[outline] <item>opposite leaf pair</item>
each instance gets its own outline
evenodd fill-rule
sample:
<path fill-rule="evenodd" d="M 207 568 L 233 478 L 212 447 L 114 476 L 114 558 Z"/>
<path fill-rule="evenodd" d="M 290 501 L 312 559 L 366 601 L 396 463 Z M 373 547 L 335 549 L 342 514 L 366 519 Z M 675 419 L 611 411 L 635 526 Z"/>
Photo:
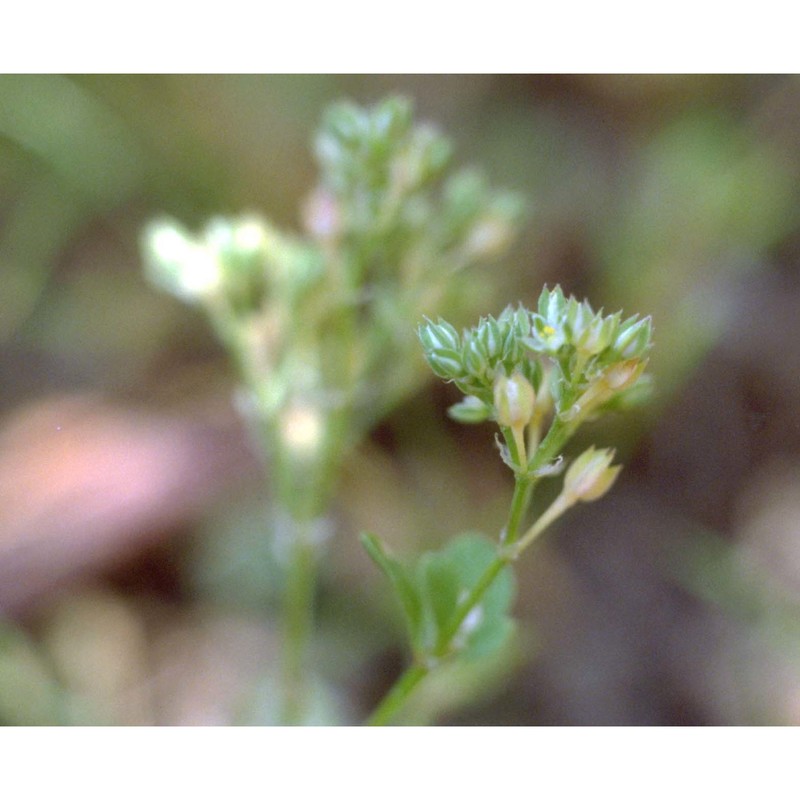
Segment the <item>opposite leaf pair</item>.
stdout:
<path fill-rule="evenodd" d="M 492 542 L 481 534 L 462 534 L 440 551 L 425 553 L 413 567 L 404 565 L 389 554 L 378 538 L 370 534 L 362 534 L 362 543 L 369 554 L 390 580 L 402 607 L 415 660 L 431 669 L 442 659 L 456 653 L 468 659 L 480 658 L 492 653 L 505 642 L 513 629 L 513 623 L 508 615 L 514 593 L 513 572 L 506 565 L 483 596 L 480 605 L 469 608 L 469 597 L 474 588 L 496 557 L 496 549 Z"/>

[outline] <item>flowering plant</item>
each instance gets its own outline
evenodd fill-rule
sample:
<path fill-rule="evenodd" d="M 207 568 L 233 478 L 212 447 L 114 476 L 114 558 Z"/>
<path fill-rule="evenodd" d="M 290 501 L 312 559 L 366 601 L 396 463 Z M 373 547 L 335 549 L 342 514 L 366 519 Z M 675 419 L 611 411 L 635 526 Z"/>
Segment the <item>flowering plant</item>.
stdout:
<path fill-rule="evenodd" d="M 648 385 L 643 375 L 651 346 L 652 326 L 650 318 L 631 317 L 623 321 L 620 314 L 595 313 L 587 302 L 565 297 L 560 287 L 542 290 L 536 311 L 509 307 L 497 317 L 482 318 L 477 326 L 460 333 L 447 321 L 427 322 L 418 329 L 425 356 L 434 374 L 455 384 L 467 397 L 449 409 L 450 416 L 468 424 L 492 419 L 499 427 L 498 445 L 501 457 L 515 475 L 515 486 L 507 522 L 494 540 L 471 533 L 458 537 L 440 552 L 425 554 L 411 567 L 393 558 L 375 535 L 367 534 L 361 538 L 370 555 L 391 581 L 406 618 L 413 657 L 412 663 L 371 717 L 372 724 L 383 724 L 394 718 L 418 684 L 447 660 L 488 655 L 503 644 L 513 627 L 507 615 L 513 595 L 512 565 L 546 528 L 576 503 L 596 501 L 611 488 L 622 467 L 612 465 L 614 450 L 589 447 L 567 468 L 560 493 L 533 523 L 526 521 L 535 485 L 543 478 L 558 476 L 563 470 L 563 448 L 584 421 L 639 399 Z"/>

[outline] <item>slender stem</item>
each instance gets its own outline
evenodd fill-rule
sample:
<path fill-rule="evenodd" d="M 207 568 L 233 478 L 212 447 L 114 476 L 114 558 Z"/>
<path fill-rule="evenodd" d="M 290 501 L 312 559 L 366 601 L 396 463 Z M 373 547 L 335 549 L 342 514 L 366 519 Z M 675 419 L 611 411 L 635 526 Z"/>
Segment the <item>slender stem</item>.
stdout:
<path fill-rule="evenodd" d="M 399 711 L 422 680 L 429 673 L 429 668 L 421 664 L 415 663 L 408 667 L 365 723 L 370 726 L 379 726 L 386 725 Z"/>
<path fill-rule="evenodd" d="M 520 528 L 529 507 L 535 480 L 527 476 L 518 474 L 515 478 L 515 485 L 510 508 L 508 520 L 504 530 L 502 540 L 504 544 L 513 543 L 518 537 Z"/>
<path fill-rule="evenodd" d="M 448 625 L 442 632 L 436 644 L 433 655 L 439 660 L 449 655 L 453 641 L 467 617 L 481 602 L 485 594 L 505 567 L 565 509 L 555 508 L 556 502 L 527 530 L 522 539 L 518 541 L 520 528 L 529 508 L 533 489 L 538 478 L 530 474 L 554 459 L 574 430 L 573 426 L 556 418 L 529 463 L 529 475 L 517 474 L 507 524 L 497 554 L 456 610 Z M 415 688 L 436 665 L 436 661 L 429 667 L 415 662 L 401 676 L 367 721 L 368 726 L 386 725 L 402 708 Z M 507 431 L 503 430 L 507 442 L 512 446 Z"/>
<path fill-rule="evenodd" d="M 315 547 L 309 540 L 303 523 L 299 523 L 291 544 L 290 562 L 287 576 L 284 603 L 284 637 L 282 657 L 282 677 L 283 691 L 281 720 L 284 725 L 299 725 L 305 721 L 309 691 L 308 666 L 308 654 L 314 619 L 314 599 L 316 575 Z"/>
<path fill-rule="evenodd" d="M 538 481 L 538 477 L 532 473 L 554 459 L 574 429 L 556 418 L 553 422 L 546 436 L 540 443 L 530 460 L 527 473 L 516 473 L 515 478 L 515 486 L 510 508 L 508 520 L 502 536 L 502 544 L 513 544 L 519 536 L 519 532 L 529 508 L 534 487 Z M 506 436 L 506 442 L 511 437 Z"/>
<path fill-rule="evenodd" d="M 480 603 L 484 595 L 502 570 L 511 560 L 505 549 L 496 556 L 458 607 L 448 625 L 442 632 L 437 642 L 434 653 L 437 659 L 448 655 L 453 641 L 470 612 Z M 403 706 L 415 688 L 430 671 L 432 667 L 414 663 L 404 672 L 367 721 L 366 725 L 375 726 L 387 724 Z M 530 500 L 532 485 L 530 481 L 518 479 L 515 488 L 510 517 L 506 532 L 513 531 L 514 539 L 518 534 L 519 525 L 527 510 Z"/>
<path fill-rule="evenodd" d="M 314 532 L 324 500 L 320 493 L 319 474 L 327 466 L 319 460 L 306 464 L 300 463 L 278 433 L 272 416 L 262 411 L 260 428 L 261 444 L 269 460 L 272 493 L 280 526 L 287 526 L 277 534 L 286 548 L 286 562 L 285 581 L 282 599 L 282 646 L 280 654 L 281 699 L 280 722 L 284 725 L 300 725 L 306 722 L 311 681 L 309 652 L 314 628 L 314 606 L 317 576 L 317 543 Z"/>
<path fill-rule="evenodd" d="M 513 549 L 514 557 L 517 557 L 525 549 L 548 527 L 569 508 L 573 503 L 569 502 L 561 493 L 546 510 L 526 532 Z"/>

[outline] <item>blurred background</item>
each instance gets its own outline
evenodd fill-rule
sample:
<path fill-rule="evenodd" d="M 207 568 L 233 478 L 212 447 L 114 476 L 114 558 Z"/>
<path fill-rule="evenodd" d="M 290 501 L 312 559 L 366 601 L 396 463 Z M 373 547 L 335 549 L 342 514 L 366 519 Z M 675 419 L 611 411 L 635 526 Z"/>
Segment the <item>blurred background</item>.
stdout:
<path fill-rule="evenodd" d="M 769 725 L 800 724 L 800 79 L 787 76 L 506 75 L 312 76 L 8 75 L 0 77 L 0 722 L 9 725 L 65 724 L 186 725 L 270 724 L 275 703 L 270 674 L 279 642 L 280 569 L 264 521 L 264 471 L 233 408 L 234 381 L 223 353 L 199 313 L 154 290 L 143 279 L 138 243 L 143 223 L 164 212 L 197 227 L 211 215 L 258 211 L 283 227 L 300 228 L 300 207 L 317 174 L 310 143 L 324 107 L 341 98 L 371 105 L 392 92 L 413 98 L 418 119 L 433 122 L 454 141 L 456 165 L 478 164 L 494 185 L 522 191 L 531 205 L 522 238 L 495 276 L 482 313 L 498 313 L 511 301 L 533 305 L 543 284 L 555 285 L 611 312 L 653 314 L 656 346 L 651 363 L 657 392 L 649 407 L 586 429 L 575 444 L 615 445 L 625 471 L 602 502 L 569 513 L 518 566 L 517 645 L 478 673 L 452 674 L 419 698 L 416 718 L 460 725 Z M 502 524 L 511 490 L 510 476 L 496 455 L 490 426 L 459 427 L 444 414 L 458 392 L 434 381 L 390 416 L 351 460 L 341 488 L 319 596 L 316 721 L 356 725 L 380 698 L 404 665 L 402 623 L 387 586 L 356 541 L 359 530 L 375 530 L 400 553 L 433 547 L 466 528 L 494 533 Z"/>

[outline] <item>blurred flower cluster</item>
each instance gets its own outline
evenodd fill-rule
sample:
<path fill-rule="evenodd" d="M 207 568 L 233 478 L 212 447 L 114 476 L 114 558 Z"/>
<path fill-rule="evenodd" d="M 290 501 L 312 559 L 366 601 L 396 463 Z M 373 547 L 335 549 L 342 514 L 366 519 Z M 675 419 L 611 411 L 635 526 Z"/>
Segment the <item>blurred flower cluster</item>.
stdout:
<path fill-rule="evenodd" d="M 491 191 L 477 171 L 450 172 L 450 143 L 431 126 L 414 124 L 410 102 L 394 97 L 369 110 L 343 103 L 329 109 L 315 143 L 321 178 L 304 206 L 304 236 L 290 235 L 257 216 L 212 219 L 197 235 L 170 218 L 152 222 L 143 236 L 147 270 L 154 283 L 183 300 L 203 307 L 238 365 L 252 413 L 268 427 L 268 450 L 279 459 L 279 472 L 301 472 L 304 480 L 290 480 L 286 498 L 295 498 L 293 513 L 319 513 L 331 492 L 330 479 L 341 456 L 394 405 L 423 380 L 414 352 L 413 323 L 426 308 L 457 310 L 472 298 L 474 283 L 469 268 L 500 256 L 511 242 L 522 211 L 521 199 L 512 193 Z M 296 492 L 298 482 L 310 485 L 308 491 Z"/>
<path fill-rule="evenodd" d="M 274 540 L 287 567 L 284 602 L 283 723 L 307 722 L 310 667 L 308 654 L 313 625 L 315 566 L 344 461 L 351 449 L 398 401 L 408 396 L 423 379 L 412 330 L 421 313 L 430 308 L 457 310 L 475 295 L 468 268 L 500 256 L 512 240 L 523 206 L 515 194 L 491 192 L 477 172 L 449 173 L 450 145 L 433 127 L 414 124 L 410 103 L 393 97 L 368 110 L 344 103 L 330 108 L 315 142 L 321 177 L 304 206 L 304 235 L 288 234 L 257 216 L 211 220 L 199 234 L 192 234 L 172 219 L 153 222 L 143 236 L 147 270 L 154 283 L 181 299 L 202 306 L 237 367 L 242 387 L 240 406 L 256 432 L 270 467 Z"/>

